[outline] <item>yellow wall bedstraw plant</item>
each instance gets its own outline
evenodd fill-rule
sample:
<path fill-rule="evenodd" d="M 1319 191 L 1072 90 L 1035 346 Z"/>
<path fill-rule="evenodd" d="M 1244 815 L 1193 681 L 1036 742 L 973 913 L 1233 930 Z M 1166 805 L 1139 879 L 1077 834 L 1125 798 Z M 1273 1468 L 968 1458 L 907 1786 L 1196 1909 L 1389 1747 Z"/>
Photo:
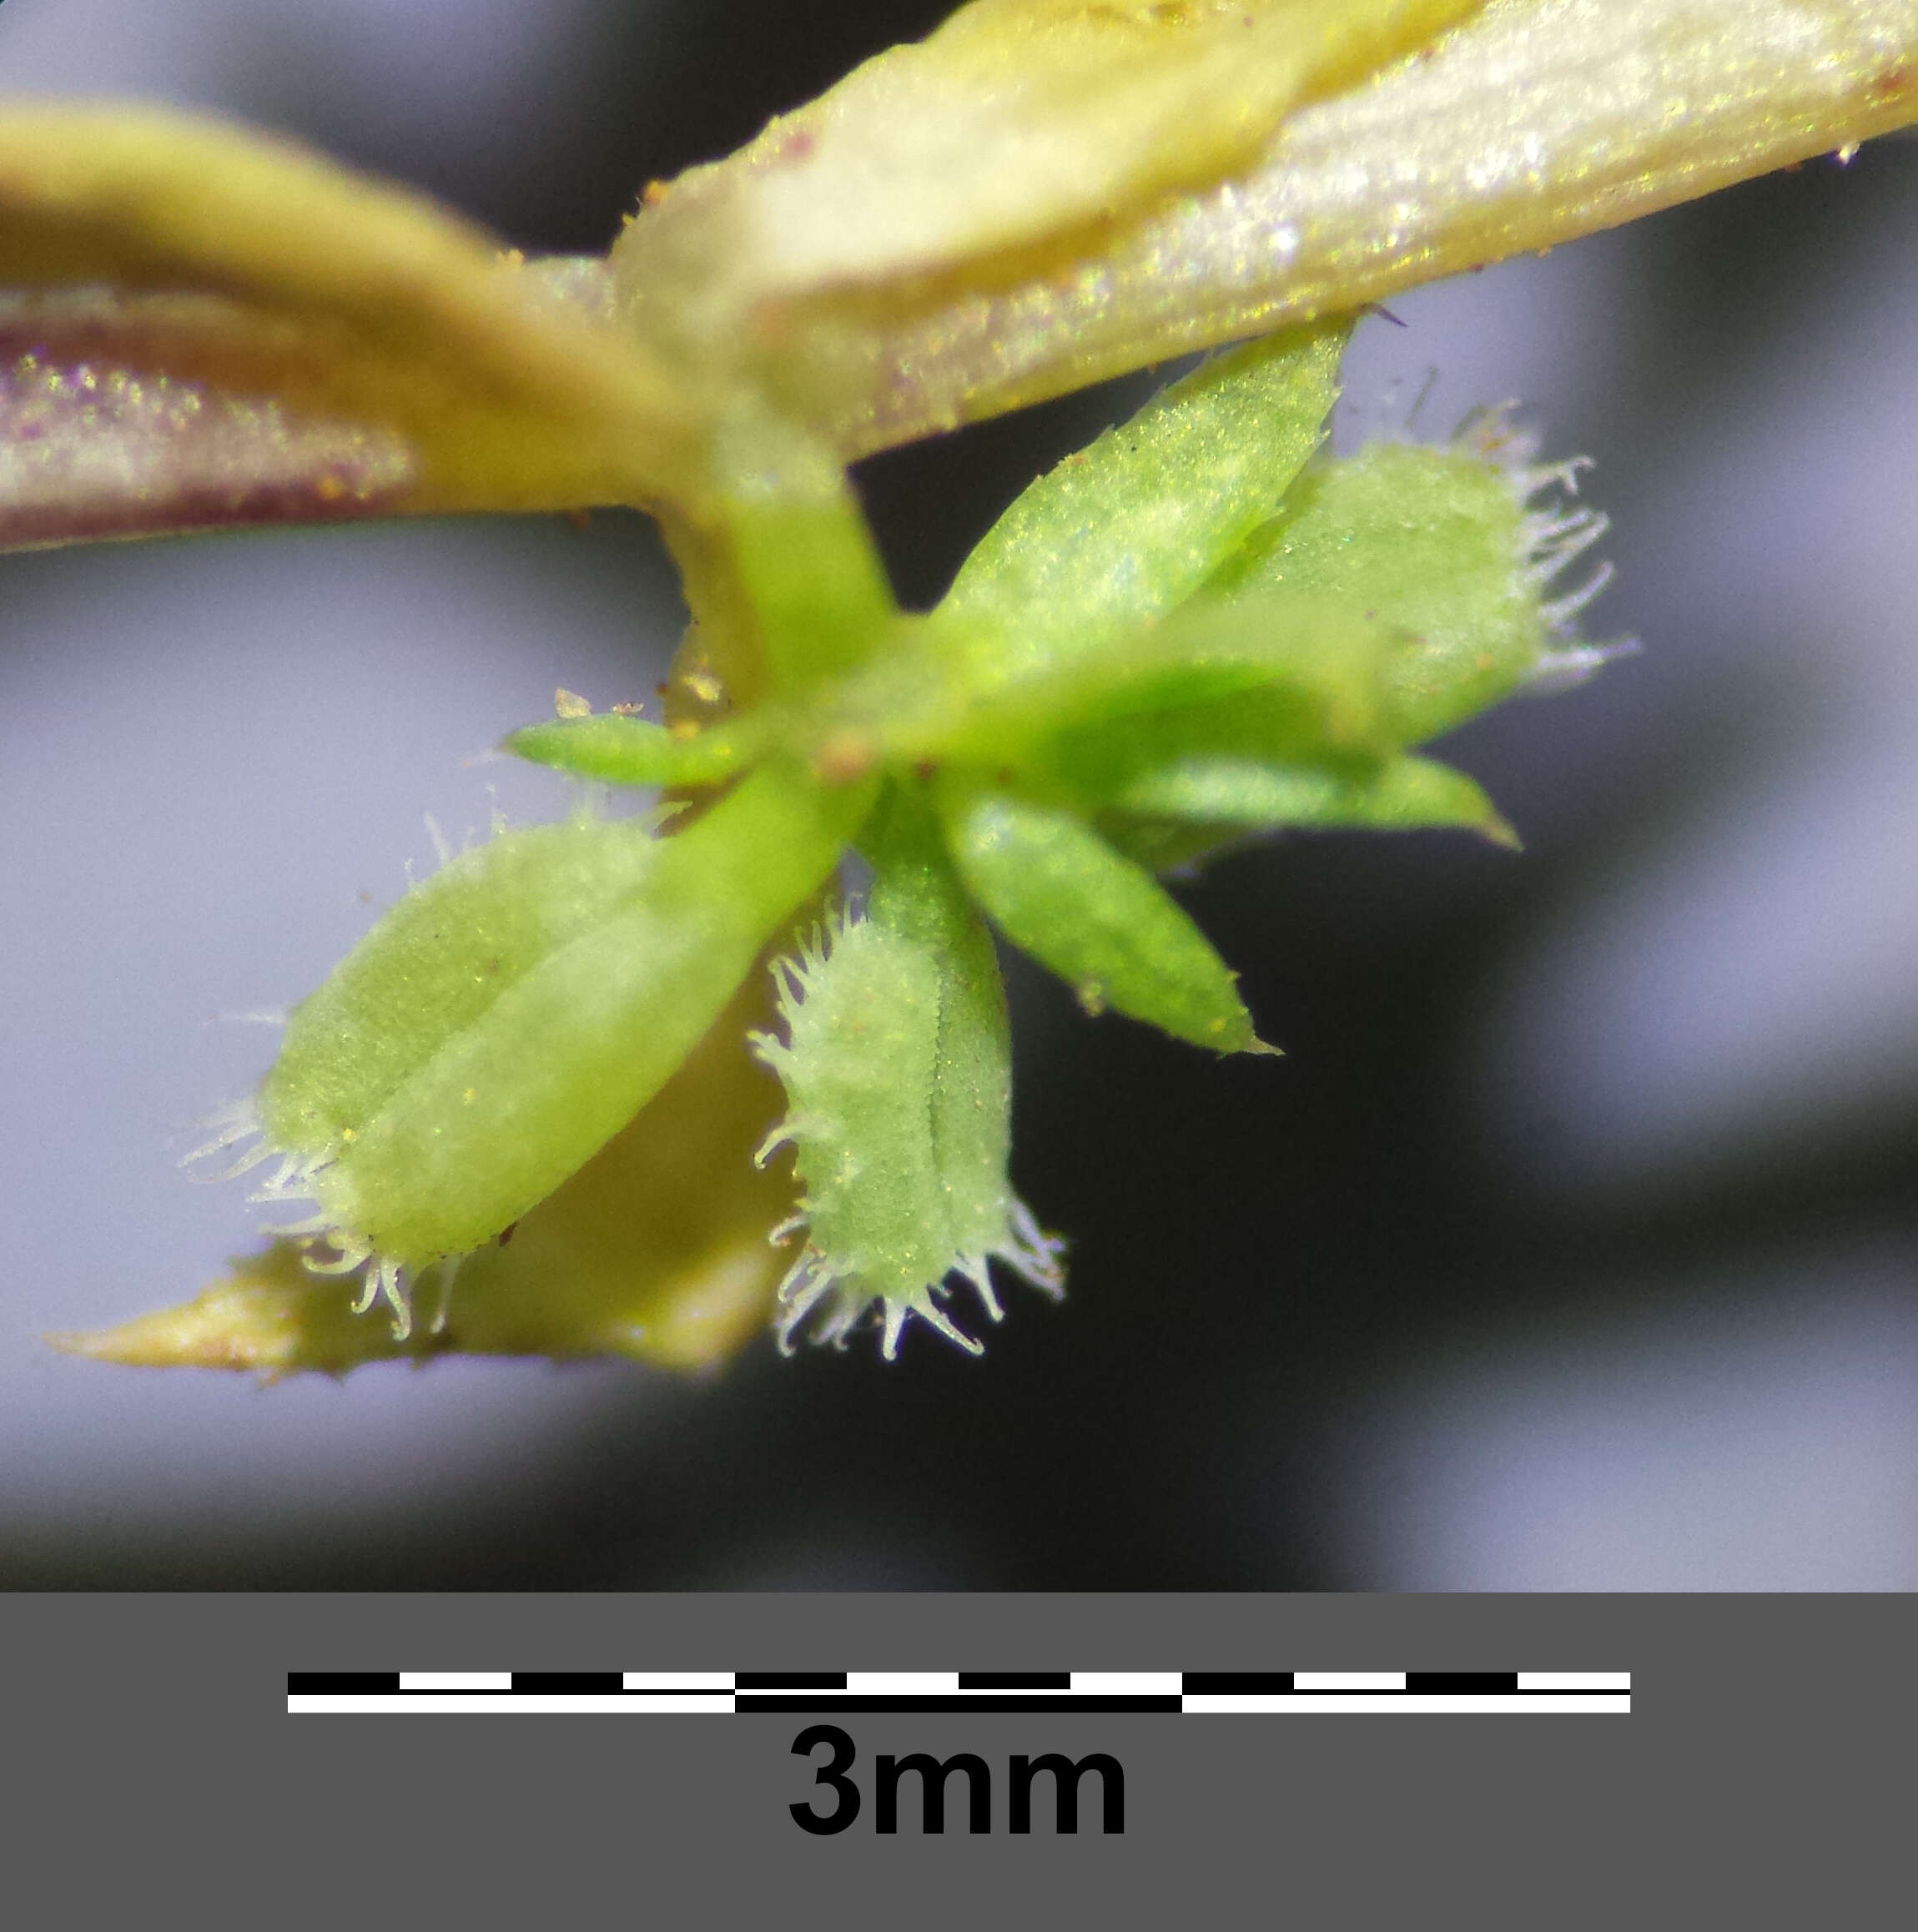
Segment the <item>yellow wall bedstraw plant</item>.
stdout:
<path fill-rule="evenodd" d="M 1446 447 L 1382 444 L 1335 460 L 1321 446 L 1351 315 L 1397 289 L 1582 234 L 1918 119 L 1918 5 L 1875 0 L 972 0 L 924 42 L 885 53 L 728 158 L 649 189 L 607 257 L 523 260 L 444 212 L 269 138 L 134 106 L 0 102 L 0 548 L 298 521 L 630 505 L 657 516 L 682 570 L 692 621 L 659 717 L 563 714 L 508 737 L 511 752 L 594 781 L 660 791 L 651 813 L 503 832 L 412 890 L 297 1009 L 259 1094 L 217 1121 L 200 1157 L 281 1214 L 270 1245 L 184 1307 L 63 1343 L 106 1360 L 296 1371 L 455 1350 L 712 1362 L 763 1328 L 839 1343 L 869 1321 L 890 1357 L 910 1316 L 976 1351 L 954 1287 L 999 1318 L 994 1266 L 1056 1295 L 1064 1254 L 1009 1183 L 1010 1051 L 992 928 L 1070 984 L 1089 1011 L 1114 1009 L 1213 1053 L 1266 1051 L 1225 964 L 1155 874 L 1279 827 L 1447 825 L 1510 838 L 1477 786 L 1417 747 L 1514 690 L 1591 667 L 1575 623 L 1604 573 L 1560 576 L 1604 525 L 1501 415 L 1480 415 Z M 1186 352 L 1228 345 L 1013 502 L 931 612 L 899 610 L 844 472 L 853 458 Z M 872 873 L 861 904 L 833 896 L 851 851 Z"/>

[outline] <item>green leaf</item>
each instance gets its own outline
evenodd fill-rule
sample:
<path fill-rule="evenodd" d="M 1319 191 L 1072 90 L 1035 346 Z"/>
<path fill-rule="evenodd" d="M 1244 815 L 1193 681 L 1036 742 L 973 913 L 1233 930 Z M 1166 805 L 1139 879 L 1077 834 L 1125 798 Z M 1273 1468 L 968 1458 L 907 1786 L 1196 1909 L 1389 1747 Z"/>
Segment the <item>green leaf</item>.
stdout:
<path fill-rule="evenodd" d="M 966 560 L 939 611 L 959 631 L 979 637 L 972 650 L 981 676 L 1022 677 L 1136 632 L 1177 606 L 1268 517 L 1321 440 L 1324 420 L 1337 393 L 1337 365 L 1351 325 L 1343 319 L 1275 335 L 1207 362 L 1026 489 Z"/>
<path fill-rule="evenodd" d="M 875 871 L 863 917 L 847 919 L 781 968 L 785 1039 L 760 1036 L 757 1048 L 786 1088 L 790 1111 L 768 1145 L 791 1144 L 803 1191 L 794 1225 L 804 1227 L 805 1246 L 781 1288 L 783 1345 L 818 1311 L 817 1339 L 839 1343 L 875 1303 L 883 1311 L 884 1355 L 893 1357 L 907 1316 L 916 1315 L 972 1353 L 979 1346 L 954 1325 L 938 1299 L 954 1273 L 971 1280 L 992 1320 L 1000 1318 L 988 1265 L 996 1258 L 1052 1292 L 1061 1282 L 1056 1252 L 1012 1193 L 1006 1170 L 1009 1148 L 1010 1049 L 1003 989 L 991 938 L 969 905 L 916 787 L 893 789 L 861 843 Z"/>
<path fill-rule="evenodd" d="M 321 1211 L 300 1230 L 332 1244 L 343 1267 L 373 1258 L 388 1296 L 397 1300 L 397 1272 L 461 1252 L 496 1235 L 571 1175 L 663 1084 L 722 1009 L 768 936 L 824 879 L 871 798 L 867 787 L 828 792 L 782 763 L 762 769 L 682 833 L 661 838 L 642 823 L 583 821 L 507 833 L 456 860 L 400 902 L 290 1019 L 282 1052 L 258 1098 L 264 1149 L 282 1160 L 265 1198 L 313 1198 Z"/>
<path fill-rule="evenodd" d="M 1362 773 L 1229 757 L 1184 757 L 1140 774 L 1114 797 L 1100 828 L 1129 857 L 1155 869 L 1188 862 L 1213 848 L 1247 835 L 1289 828 L 1392 830 L 1449 827 L 1476 832 L 1498 844 L 1516 847 L 1517 837 L 1477 783 L 1463 773 L 1436 761 L 1401 755 Z"/>
<path fill-rule="evenodd" d="M 1101 795 L 1141 762 L 1163 760 L 1168 746 L 1226 744 L 1273 757 L 1345 755 L 1385 748 L 1385 652 L 1393 641 L 1355 610 L 1311 599 L 1251 596 L 1229 601 L 1200 596 L 1165 619 L 1087 654 L 1044 667 L 969 700 L 955 672 L 935 702 L 901 704 L 876 727 L 888 756 L 903 762 L 969 764 Z M 860 696 L 881 689 L 875 676 L 858 682 Z M 904 697 L 906 683 L 895 675 L 891 689 Z M 935 662 L 926 684 L 940 677 Z"/>
<path fill-rule="evenodd" d="M 1192 921 L 1145 870 L 1122 857 L 1078 818 L 1004 794 L 971 792 L 950 785 L 940 802 L 953 857 L 969 891 L 1014 942 L 1071 984 L 1089 1012 L 1110 1007 L 1188 1041 L 1222 1053 L 1263 1050 L 1235 988 L 1234 977 Z"/>
<path fill-rule="evenodd" d="M 672 727 L 617 712 L 582 717 L 556 719 L 523 727 L 504 739 L 501 748 L 516 756 L 586 779 L 633 786 L 700 786 L 715 784 L 735 775 L 758 750 L 763 735 L 750 720 L 732 720 L 701 730 Z"/>
<path fill-rule="evenodd" d="M 1296 593 L 1351 601 L 1382 630 L 1409 635 L 1413 645 L 1397 653 L 1390 672 L 1390 709 L 1394 736 L 1402 745 L 1422 742 L 1509 694 L 1538 667 L 1561 611 L 1543 601 L 1543 579 L 1603 531 L 1603 517 L 1577 511 L 1557 518 L 1527 511 L 1526 497 L 1548 477 L 1513 460 L 1529 453 L 1508 438 L 1490 454 L 1466 446 L 1437 449 L 1383 442 L 1306 472 L 1291 491 L 1280 515 L 1258 531 L 1211 586 L 1221 594 Z"/>

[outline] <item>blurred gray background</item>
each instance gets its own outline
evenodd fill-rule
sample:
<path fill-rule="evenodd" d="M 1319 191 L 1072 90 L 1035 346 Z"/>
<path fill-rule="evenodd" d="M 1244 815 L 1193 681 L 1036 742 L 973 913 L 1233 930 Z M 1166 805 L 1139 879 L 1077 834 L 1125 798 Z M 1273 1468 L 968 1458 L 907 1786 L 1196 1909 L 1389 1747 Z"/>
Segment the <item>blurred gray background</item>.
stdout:
<path fill-rule="evenodd" d="M 682 621 L 672 575 L 642 520 L 476 521 L 185 541 L 0 559 L 0 1585 L 11 1587 L 1909 1589 L 1918 1582 L 1918 144 L 1890 140 L 1555 253 L 1402 298 L 1359 331 L 1339 435 L 1419 421 L 1442 434 L 1473 403 L 1521 399 L 1554 454 L 1590 453 L 1619 576 L 1587 626 L 1646 647 L 1576 694 L 1514 704 L 1452 741 L 1527 838 L 1518 858 L 1446 837 L 1301 838 L 1229 858 L 1189 894 L 1286 1060 L 1216 1064 L 1119 1020 L 1086 1021 L 1060 989 L 1015 964 L 1021 1190 L 1074 1244 L 1071 1296 L 1057 1310 L 1018 1288 L 981 1363 L 916 1334 L 890 1369 L 868 1347 L 782 1361 L 765 1343 L 704 1381 L 611 1366 L 461 1361 L 256 1389 L 243 1377 L 116 1370 L 63 1359 L 37 1339 L 184 1299 L 251 1240 L 239 1190 L 189 1186 L 175 1168 L 195 1118 L 257 1079 L 276 1036 L 240 1016 L 297 999 L 430 858 L 426 812 L 449 830 L 561 811 L 557 782 L 475 757 L 568 686 L 603 705 L 645 692 Z M 148 96 L 246 118 L 435 193 L 530 250 L 603 248 L 642 182 L 726 150 L 872 51 L 933 25 L 940 0 L 8 0 L 0 10 L 0 91 Z M 1145 393 L 1133 382 L 871 462 L 860 476 L 903 595 L 928 600 L 1016 488 Z"/>

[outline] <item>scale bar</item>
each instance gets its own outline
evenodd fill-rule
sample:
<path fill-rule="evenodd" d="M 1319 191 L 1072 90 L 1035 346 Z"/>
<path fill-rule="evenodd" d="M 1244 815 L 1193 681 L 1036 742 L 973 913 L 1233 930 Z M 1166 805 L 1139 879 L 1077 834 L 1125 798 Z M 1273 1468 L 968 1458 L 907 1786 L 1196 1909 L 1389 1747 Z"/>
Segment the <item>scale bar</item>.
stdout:
<path fill-rule="evenodd" d="M 1630 1673 L 1432 1672 L 743 1672 L 693 1673 L 576 1671 L 567 1672 L 289 1673 L 289 1713 L 594 1714 L 1084 1713 L 1237 1715 L 1380 1714 L 1624 1714 L 1631 1710 Z"/>

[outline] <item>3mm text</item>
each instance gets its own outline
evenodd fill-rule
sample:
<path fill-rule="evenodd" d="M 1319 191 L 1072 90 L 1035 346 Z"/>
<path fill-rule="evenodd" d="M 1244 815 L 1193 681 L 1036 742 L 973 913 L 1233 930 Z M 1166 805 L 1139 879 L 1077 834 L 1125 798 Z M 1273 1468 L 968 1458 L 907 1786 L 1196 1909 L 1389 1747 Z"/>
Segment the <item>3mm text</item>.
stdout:
<path fill-rule="evenodd" d="M 900 1781 L 910 1774 L 916 1777 L 921 1797 L 920 1829 L 925 1834 L 942 1834 L 945 1829 L 947 1785 L 954 1773 L 964 1775 L 969 1829 L 972 1834 L 989 1834 L 993 1829 L 993 1774 L 984 1758 L 963 1751 L 941 1760 L 925 1752 L 903 1755 L 879 1754 L 873 1760 L 872 1829 L 882 1835 L 898 1832 Z M 1075 1759 L 1050 1751 L 1035 1756 L 1009 1754 L 1005 1768 L 1006 1829 L 1014 1835 L 1031 1833 L 1034 1784 L 1043 1774 L 1050 1787 L 1055 1833 L 1070 1835 L 1079 1830 L 1080 1781 L 1089 1773 L 1098 1774 L 1103 1833 L 1122 1835 L 1125 1826 L 1124 1768 L 1114 1757 L 1100 1751 Z M 858 1751 L 852 1738 L 837 1725 L 818 1723 L 800 1732 L 790 1749 L 807 1758 L 823 1746 L 832 1754 L 815 1768 L 815 1783 L 824 1789 L 813 1801 L 789 1805 L 795 1823 L 809 1834 L 832 1835 L 851 1829 L 862 1813 L 863 1794 L 852 1774 Z"/>

